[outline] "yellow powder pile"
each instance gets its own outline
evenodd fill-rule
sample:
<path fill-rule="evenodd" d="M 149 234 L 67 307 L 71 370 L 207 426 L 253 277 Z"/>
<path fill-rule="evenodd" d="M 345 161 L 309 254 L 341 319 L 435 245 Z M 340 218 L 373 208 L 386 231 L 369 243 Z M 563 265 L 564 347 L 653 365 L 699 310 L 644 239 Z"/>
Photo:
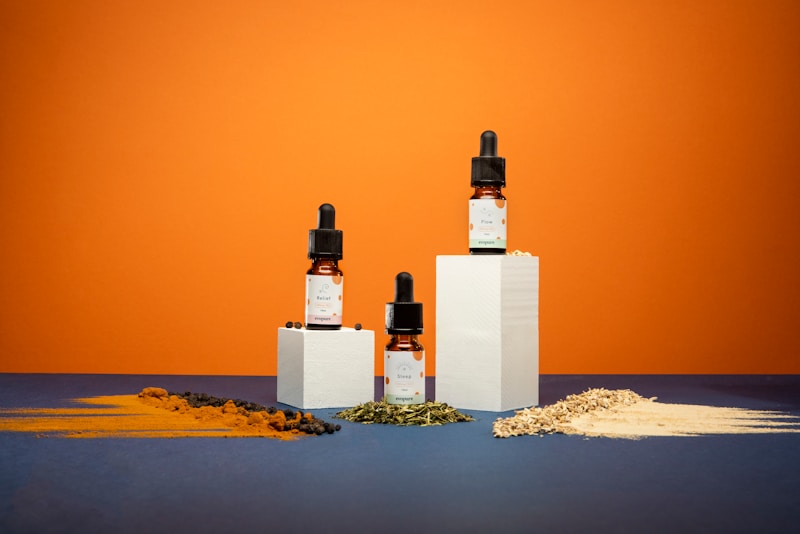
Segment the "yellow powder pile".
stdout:
<path fill-rule="evenodd" d="M 271 415 L 265 411 L 249 412 L 230 401 L 220 407 L 205 406 L 193 409 L 183 398 L 169 394 L 163 388 L 146 388 L 137 395 L 102 396 L 74 399 L 78 403 L 89 407 L 67 408 L 38 408 L 0 409 L 0 432 L 28 432 L 43 436 L 54 436 L 72 438 L 167 438 L 194 437 L 262 437 L 291 440 L 303 435 L 297 428 L 303 417 L 309 420 L 314 417 L 309 413 L 302 415 L 298 412 L 289 421 L 280 409 Z"/>
<path fill-rule="evenodd" d="M 694 405 L 658 403 L 654 398 L 647 399 L 629 390 L 609 390 L 600 388 L 588 390 L 578 395 L 570 395 L 550 406 L 529 408 L 517 411 L 513 417 L 497 419 L 493 425 L 493 436 L 498 437 L 508 437 L 524 435 L 541 435 L 553 433 L 574 434 L 596 437 L 610 437 L 636 439 L 649 436 L 695 436 L 713 434 L 800 433 L 800 418 L 779 412 Z"/>

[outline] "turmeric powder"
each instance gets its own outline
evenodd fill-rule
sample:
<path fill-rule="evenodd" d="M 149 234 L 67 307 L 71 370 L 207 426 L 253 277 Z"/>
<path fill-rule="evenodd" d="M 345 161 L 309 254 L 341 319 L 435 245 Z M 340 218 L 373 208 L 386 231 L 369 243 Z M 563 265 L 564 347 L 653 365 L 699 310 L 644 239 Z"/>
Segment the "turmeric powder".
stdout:
<path fill-rule="evenodd" d="M 100 396 L 74 399 L 77 403 L 88 407 L 68 408 L 28 408 L 0 409 L 0 431 L 21 432 L 33 432 L 40 436 L 54 436 L 70 438 L 111 438 L 248 437 L 262 437 L 291 440 L 306 434 L 332 433 L 340 428 L 315 418 L 311 413 L 287 412 L 273 408 L 266 408 L 250 403 L 239 403 L 255 409 L 250 410 L 229 399 L 219 399 L 202 394 L 211 404 L 192 406 L 185 396 L 169 393 L 162 388 L 147 387 L 137 395 Z"/>

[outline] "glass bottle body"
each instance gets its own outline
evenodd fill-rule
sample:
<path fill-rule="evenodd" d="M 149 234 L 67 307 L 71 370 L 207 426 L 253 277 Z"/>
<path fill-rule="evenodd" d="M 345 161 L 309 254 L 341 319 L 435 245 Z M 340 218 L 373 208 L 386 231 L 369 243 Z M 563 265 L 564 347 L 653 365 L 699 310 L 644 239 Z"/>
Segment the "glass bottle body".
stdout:
<path fill-rule="evenodd" d="M 315 258 L 310 269 L 306 272 L 306 298 L 305 325 L 307 329 L 316 330 L 340 330 L 342 325 L 343 297 L 343 272 L 338 266 L 338 260 L 327 258 Z"/>
<path fill-rule="evenodd" d="M 384 396 L 388 404 L 419 404 L 425 402 L 425 371 L 424 348 L 418 339 L 418 335 L 402 334 L 393 334 L 384 351 Z"/>
<path fill-rule="evenodd" d="M 505 254 L 507 249 L 507 201 L 499 185 L 483 185 L 475 187 L 474 193 L 469 200 L 469 230 L 470 254 Z"/>

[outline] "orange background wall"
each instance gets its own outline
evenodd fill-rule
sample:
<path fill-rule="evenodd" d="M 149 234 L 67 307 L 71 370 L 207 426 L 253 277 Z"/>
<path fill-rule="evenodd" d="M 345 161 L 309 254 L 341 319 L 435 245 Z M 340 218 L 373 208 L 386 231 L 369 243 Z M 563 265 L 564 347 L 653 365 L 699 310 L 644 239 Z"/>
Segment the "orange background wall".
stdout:
<path fill-rule="evenodd" d="M 302 321 L 307 237 L 321 202 L 333 203 L 345 238 L 345 323 L 376 330 L 376 352 L 383 342 L 383 305 L 393 297 L 393 276 L 403 269 L 415 275 L 417 300 L 424 302 L 429 373 L 433 373 L 435 353 L 435 255 L 466 253 L 470 158 L 477 154 L 480 131 L 494 129 L 508 166 L 509 246 L 541 257 L 541 373 L 800 373 L 800 3 L 792 1 L 455 1 L 451 2 L 83 1 L 0 0 L 0 372 L 275 374 L 277 328 L 288 320 Z"/>

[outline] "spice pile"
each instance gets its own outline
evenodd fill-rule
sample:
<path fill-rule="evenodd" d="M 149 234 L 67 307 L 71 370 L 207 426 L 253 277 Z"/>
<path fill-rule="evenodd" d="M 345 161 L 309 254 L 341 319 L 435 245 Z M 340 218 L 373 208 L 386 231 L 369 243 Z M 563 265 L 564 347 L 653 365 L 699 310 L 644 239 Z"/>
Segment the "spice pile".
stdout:
<path fill-rule="evenodd" d="M 541 435 L 555 433 L 569 433 L 569 424 L 575 416 L 596 410 L 606 410 L 621 405 L 630 405 L 645 400 L 651 401 L 655 399 L 645 399 L 631 390 L 609 390 L 602 388 L 588 390 L 579 395 L 573 394 L 549 406 L 543 407 L 532 407 L 517 411 L 513 417 L 505 418 L 498 418 L 493 425 L 493 436 L 504 438 L 525 435 Z"/>
<path fill-rule="evenodd" d="M 395 404 L 388 404 L 384 398 L 379 402 L 371 401 L 337 413 L 335 417 L 354 422 L 358 422 L 366 424 L 391 424 L 401 426 L 438 426 L 450 423 L 474 421 L 473 417 L 462 413 L 445 403 L 430 401 L 424 403 L 407 405 Z"/>
<path fill-rule="evenodd" d="M 228 427 L 241 428 L 247 425 L 258 428 L 266 425 L 278 431 L 289 431 L 296 430 L 301 433 L 320 435 L 324 433 L 332 434 L 336 431 L 340 430 L 341 426 L 318 419 L 308 412 L 294 411 L 289 409 L 281 410 L 274 407 L 267 407 L 251 402 L 241 400 L 216 397 L 203 393 L 168 393 L 160 388 L 146 388 L 138 395 L 145 403 L 181 413 L 192 412 L 195 408 L 194 416 L 199 419 L 216 419 L 220 414 Z"/>
<path fill-rule="evenodd" d="M 120 395 L 75 399 L 79 404 L 93 406 L 73 408 L 3 409 L 0 413 L 11 417 L 0 417 L 0 431 L 33 432 L 40 436 L 53 436 L 75 438 L 125 437 L 148 438 L 210 437 L 263 437 L 291 440 L 304 435 L 332 434 L 341 427 L 315 418 L 311 413 L 289 410 L 279 410 L 240 400 L 215 397 L 202 393 L 198 394 L 187 392 L 182 394 L 168 393 L 164 388 L 144 388 L 138 395 Z"/>
<path fill-rule="evenodd" d="M 645 398 L 629 390 L 609 390 L 600 388 L 588 390 L 578 395 L 570 395 L 550 406 L 529 408 L 517 411 L 513 417 L 497 419 L 493 425 L 493 436 L 502 438 L 525 435 L 542 435 L 555 433 L 578 434 L 586 436 L 636 439 L 648 436 L 695 436 L 713 434 L 800 433 L 800 418 L 785 413 L 722 407 L 661 403 L 655 402 L 655 398 Z"/>

